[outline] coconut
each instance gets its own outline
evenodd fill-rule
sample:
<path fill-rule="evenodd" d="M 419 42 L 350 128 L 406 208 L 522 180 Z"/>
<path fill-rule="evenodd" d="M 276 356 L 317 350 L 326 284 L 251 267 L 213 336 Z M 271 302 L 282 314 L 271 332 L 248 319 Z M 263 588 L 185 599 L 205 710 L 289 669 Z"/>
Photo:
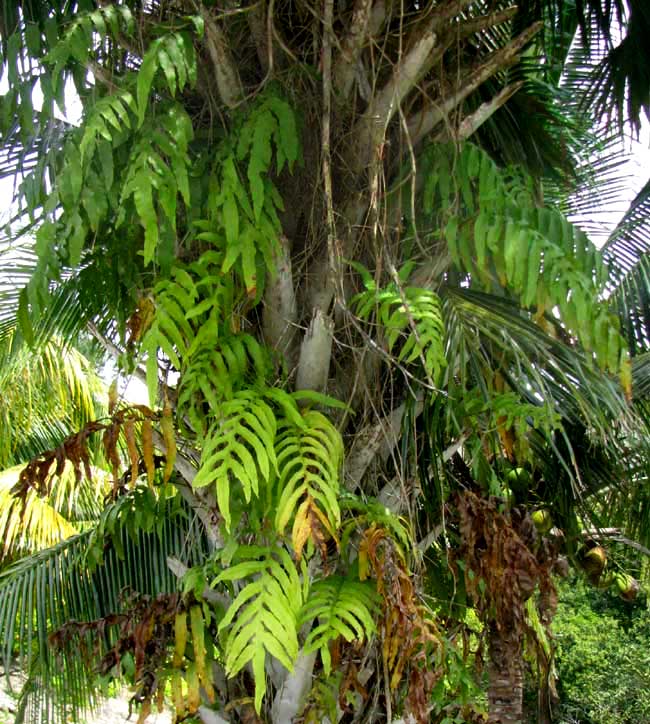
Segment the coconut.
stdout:
<path fill-rule="evenodd" d="M 602 546 L 597 545 L 585 551 L 582 556 L 582 566 L 583 568 L 590 578 L 598 578 L 602 572 L 607 562 L 607 554 L 605 550 Z"/>
<path fill-rule="evenodd" d="M 633 577 L 626 573 L 620 573 L 615 576 L 615 582 L 621 598 L 627 601 L 633 601 L 637 596 L 639 589 L 639 582 Z"/>
<path fill-rule="evenodd" d="M 553 527 L 553 521 L 549 510 L 544 507 L 533 512 L 531 516 L 533 522 L 538 532 L 543 535 L 548 533 Z"/>
<path fill-rule="evenodd" d="M 506 476 L 507 483 L 511 489 L 517 493 L 524 494 L 529 490 L 532 480 L 530 472 L 524 468 L 517 467 L 511 470 Z"/>

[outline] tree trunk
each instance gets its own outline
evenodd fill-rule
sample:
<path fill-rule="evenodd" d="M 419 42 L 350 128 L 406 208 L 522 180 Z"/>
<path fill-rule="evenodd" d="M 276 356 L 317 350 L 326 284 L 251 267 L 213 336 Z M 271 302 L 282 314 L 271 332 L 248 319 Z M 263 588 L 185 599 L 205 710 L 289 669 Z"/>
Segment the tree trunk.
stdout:
<path fill-rule="evenodd" d="M 489 704 L 489 724 L 521 724 L 523 717 L 523 668 L 522 641 L 518 634 L 505 630 L 500 630 L 493 620 L 489 625 L 488 637 L 489 651 L 489 662 L 488 666 L 489 680 L 488 698 Z"/>

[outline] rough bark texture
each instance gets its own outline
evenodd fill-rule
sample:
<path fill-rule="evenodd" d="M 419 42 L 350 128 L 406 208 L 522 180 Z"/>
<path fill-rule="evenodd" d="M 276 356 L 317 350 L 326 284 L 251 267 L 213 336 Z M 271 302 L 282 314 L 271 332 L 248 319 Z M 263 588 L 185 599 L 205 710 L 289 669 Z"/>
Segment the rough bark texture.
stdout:
<path fill-rule="evenodd" d="M 488 628 L 489 662 L 488 666 L 489 682 L 488 698 L 489 704 L 489 724 L 521 724 L 523 716 L 523 672 L 522 643 L 520 637 L 512 632 L 501 629 L 492 621 Z"/>

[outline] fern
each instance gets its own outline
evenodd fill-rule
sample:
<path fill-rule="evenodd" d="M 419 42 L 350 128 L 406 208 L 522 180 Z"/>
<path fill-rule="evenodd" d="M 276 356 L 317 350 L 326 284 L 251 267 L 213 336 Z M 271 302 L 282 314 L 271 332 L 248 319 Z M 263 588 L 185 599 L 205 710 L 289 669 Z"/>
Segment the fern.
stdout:
<path fill-rule="evenodd" d="M 121 193 L 121 203 L 132 199 L 141 224 L 144 229 L 144 264 L 148 266 L 154 259 L 160 238 L 160 229 L 167 230 L 166 258 L 161 259 L 169 267 L 174 257 L 177 199 L 179 193 L 186 205 L 190 206 L 190 195 L 188 175 L 189 158 L 187 152 L 193 133 L 191 120 L 181 105 L 170 105 L 166 112 L 156 118 L 156 127 L 142 136 L 133 148 L 132 157 Z M 126 215 L 123 209 L 117 223 L 118 228 L 126 221 Z M 164 253 L 158 250 L 159 258 Z"/>
<path fill-rule="evenodd" d="M 218 360 L 215 342 L 224 335 L 233 336 L 226 319 L 230 318 L 232 326 L 236 326 L 233 316 L 234 290 L 232 279 L 221 272 L 222 256 L 214 250 L 208 250 L 189 266 L 175 265 L 169 279 L 160 280 L 153 291 L 154 315 L 142 337 L 141 349 L 147 356 L 147 380 L 151 405 L 157 397 L 158 375 L 158 351 L 161 350 L 179 372 L 184 366 L 186 376 L 181 380 L 182 406 L 197 407 L 200 403 L 191 401 L 194 391 L 198 392 L 212 403 L 214 399 L 213 394 L 206 394 L 205 377 L 211 364 L 220 369 L 224 354 L 228 368 L 232 367 L 232 355 L 242 355 L 239 348 L 235 353 L 225 349 Z M 259 347 L 247 337 L 246 347 L 260 378 L 265 365 L 264 355 Z M 217 379 L 210 379 L 210 389 L 219 384 Z M 224 380 L 224 390 L 228 390 L 228 380 Z"/>
<path fill-rule="evenodd" d="M 268 271 L 273 270 L 278 238 L 281 228 L 278 212 L 284 209 L 282 198 L 269 176 L 273 160 L 273 148 L 278 174 L 286 164 L 291 169 L 299 157 L 298 136 L 294 114 L 289 104 L 278 96 L 269 93 L 261 95 L 252 109 L 240 122 L 233 135 L 225 140 L 211 173 L 208 211 L 209 222 L 198 237 L 210 242 L 224 252 L 222 269 L 225 273 L 233 269 L 242 281 L 249 298 L 259 300 L 263 290 L 264 279 Z M 247 185 L 243 179 L 240 166 L 246 166 Z"/>
<path fill-rule="evenodd" d="M 266 690 L 266 673 L 265 669 L 267 654 L 271 655 L 291 671 L 299 651 L 298 634 L 298 614 L 306 597 L 306 570 L 302 570 L 303 583 L 294 563 L 286 551 L 281 547 L 265 548 L 240 546 L 237 557 L 247 559 L 224 570 L 213 582 L 213 586 L 221 583 L 246 580 L 255 575 L 256 579 L 246 584 L 232 603 L 219 625 L 219 631 L 228 630 L 225 646 L 225 663 L 227 675 L 233 677 L 247 664 L 251 663 L 255 682 L 255 707 L 258 713 Z"/>
<path fill-rule="evenodd" d="M 331 669 L 331 656 L 329 648 L 329 642 L 342 636 L 348 643 L 354 640 L 361 641 L 373 635 L 376 629 L 373 619 L 378 605 L 378 597 L 372 585 L 337 576 L 332 576 L 313 584 L 307 599 L 299 615 L 299 627 L 318 619 L 318 623 L 310 632 L 305 641 L 304 648 L 305 654 L 319 649 L 325 675 L 329 676 Z"/>
<path fill-rule="evenodd" d="M 220 335 L 211 346 L 205 346 L 191 356 L 181 379 L 178 402 L 179 414 L 187 414 L 194 430 L 205 434 L 210 414 L 206 415 L 206 407 L 215 412 L 224 400 L 230 399 L 248 383 L 263 385 L 270 368 L 268 354 L 252 336 L 243 333 L 236 335 L 231 334 L 224 336 Z"/>
<path fill-rule="evenodd" d="M 105 39 L 109 35 L 115 38 L 121 33 L 129 36 L 133 34 L 135 27 L 134 19 L 130 10 L 127 6 L 114 4 L 101 7 L 91 12 L 78 14 L 70 25 L 64 36 L 52 49 L 45 58 L 45 61 L 53 65 L 52 84 L 54 92 L 61 79 L 61 73 L 70 60 L 75 60 L 82 65 L 86 64 L 94 46 Z"/>
<path fill-rule="evenodd" d="M 238 481 L 246 501 L 259 494 L 260 484 L 268 481 L 272 471 L 277 467 L 274 445 L 276 430 L 276 419 L 273 411 L 260 394 L 249 390 L 241 390 L 218 408 L 216 421 L 208 431 L 204 445 L 199 469 L 193 483 L 194 488 L 212 485 L 216 487 L 217 501 L 227 530 L 231 527 L 230 495 L 233 482 Z"/>
<path fill-rule="evenodd" d="M 99 99 L 91 109 L 84 127 L 79 148 L 82 163 L 91 161 L 96 151 L 100 157 L 98 160 L 102 167 L 104 173 L 106 173 L 106 163 L 113 167 L 113 148 L 121 139 L 121 135 L 133 128 L 137 107 L 135 100 L 129 90 L 125 89 Z M 112 183 L 107 184 L 107 190 L 111 189 Z"/>
<path fill-rule="evenodd" d="M 238 135 L 237 158 L 241 161 L 248 159 L 247 173 L 255 220 L 259 222 L 262 210 L 265 204 L 265 198 L 269 192 L 273 193 L 271 186 L 265 184 L 264 179 L 270 168 L 272 157 L 272 142 L 275 146 L 277 173 L 281 172 L 286 162 L 290 171 L 299 157 L 298 136 L 293 108 L 277 95 L 270 94 L 259 102 L 244 123 Z"/>
<path fill-rule="evenodd" d="M 281 535 L 293 516 L 294 520 L 292 540 L 295 553 L 299 558 L 306 540 L 311 537 L 314 542 L 319 542 L 322 535 L 319 530 L 324 527 L 333 537 L 340 524 L 341 515 L 338 499 L 340 487 L 339 474 L 343 456 L 343 444 L 340 434 L 328 419 L 318 411 L 310 410 L 303 415 L 304 426 L 298 427 L 288 421 L 281 423 L 275 448 L 277 457 L 278 475 L 278 497 L 275 515 L 275 528 Z"/>
<path fill-rule="evenodd" d="M 460 270 L 471 275 L 473 283 L 481 285 L 488 291 L 505 287 L 518 297 L 522 305 L 534 310 L 538 319 L 555 308 L 559 308 L 562 321 L 587 349 L 593 353 L 601 368 L 620 373 L 623 383 L 627 385 L 628 356 L 618 320 L 608 310 L 605 302 L 594 303 L 594 299 L 603 299 L 607 272 L 602 256 L 582 231 L 570 224 L 558 210 L 539 208 L 532 191 L 513 174 L 498 168 L 487 153 L 467 143 L 460 150 L 441 147 L 432 148 L 423 161 L 428 171 L 422 198 L 424 211 L 430 217 L 433 233 L 443 232 L 454 264 Z M 457 187 L 449 180 L 454 178 L 460 179 Z"/>
<path fill-rule="evenodd" d="M 444 350 L 444 327 L 440 299 L 434 292 L 416 287 L 400 286 L 395 282 L 383 289 L 378 289 L 369 274 L 363 270 L 366 291 L 356 295 L 352 301 L 358 315 L 363 319 L 369 319 L 374 311 L 385 334 L 388 351 L 392 352 L 399 345 L 397 359 L 408 364 L 422 358 L 427 374 L 434 380 L 438 379 L 441 371 L 446 365 Z"/>
<path fill-rule="evenodd" d="M 143 125 L 148 105 L 151 88 L 157 74 L 161 70 L 168 89 L 172 97 L 183 90 L 186 85 L 193 86 L 196 82 L 197 67 L 196 57 L 191 37 L 187 32 L 173 32 L 158 38 L 152 42 L 144 56 L 137 78 L 137 101 L 139 126 Z"/>

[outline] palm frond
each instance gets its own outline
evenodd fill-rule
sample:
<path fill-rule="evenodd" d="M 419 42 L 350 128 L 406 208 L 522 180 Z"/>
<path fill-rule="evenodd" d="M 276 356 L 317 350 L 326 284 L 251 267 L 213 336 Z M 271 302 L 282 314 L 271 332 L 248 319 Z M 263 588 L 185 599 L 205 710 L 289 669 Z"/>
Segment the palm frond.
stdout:
<path fill-rule="evenodd" d="M 49 448 L 55 447 L 70 431 L 82 428 L 84 424 L 102 415 L 101 399 L 105 397 L 103 385 L 85 357 L 75 349 L 65 348 L 57 338 L 32 352 L 25 345 L 17 344 L 13 336 L 0 341 L 0 395 L 3 404 L 0 413 L 0 468 L 27 461 Z"/>
<path fill-rule="evenodd" d="M 0 566 L 4 567 L 19 558 L 55 545 L 80 532 L 99 518 L 103 505 L 103 501 L 111 486 L 107 473 L 95 468 L 93 482 L 85 478 L 77 480 L 72 467 L 68 462 L 63 472 L 56 480 L 49 495 L 41 498 L 33 488 L 28 492 L 24 500 L 15 496 L 13 490 L 18 483 L 22 466 L 16 466 L 0 472 L 0 537 L 2 544 L 0 555 Z"/>
<path fill-rule="evenodd" d="M 445 292 L 445 312 L 448 342 L 448 356 L 475 370 L 511 370 L 509 379 L 523 399 L 550 400 L 565 418 L 577 422 L 585 422 L 606 437 L 611 419 L 625 416 L 626 410 L 618 382 L 603 375 L 579 351 L 560 338 L 561 330 L 557 328 L 557 336 L 549 335 L 513 302 L 505 298 L 461 288 L 447 288 Z"/>
<path fill-rule="evenodd" d="M 152 596 L 178 590 L 177 580 L 165 564 L 169 556 L 177 558 L 190 567 L 205 555 L 205 541 L 194 519 L 184 510 L 157 522 L 157 531 L 130 534 L 123 528 L 114 542 L 106 541 L 102 561 L 93 569 L 89 568 L 86 554 L 93 535 L 92 530 L 73 537 L 51 548 L 23 559 L 0 573 L 0 638 L 3 642 L 1 654 L 5 670 L 17 664 L 30 675 L 22 695 L 24 712 L 30 711 L 28 720 L 32 723 L 72 720 L 78 721 L 82 711 L 94 706 L 97 678 L 95 670 L 102 647 L 110 642 L 88 641 L 74 657 L 53 651 L 47 636 L 69 621 L 92 621 L 121 610 L 121 594 L 125 589 Z"/>
<path fill-rule="evenodd" d="M 612 233 L 603 249 L 604 252 L 619 269 L 628 272 L 632 270 L 634 266 L 640 262 L 643 256 L 650 252 L 650 178 L 633 200 L 625 214 Z"/>

